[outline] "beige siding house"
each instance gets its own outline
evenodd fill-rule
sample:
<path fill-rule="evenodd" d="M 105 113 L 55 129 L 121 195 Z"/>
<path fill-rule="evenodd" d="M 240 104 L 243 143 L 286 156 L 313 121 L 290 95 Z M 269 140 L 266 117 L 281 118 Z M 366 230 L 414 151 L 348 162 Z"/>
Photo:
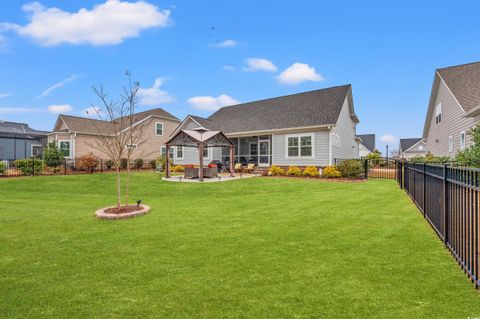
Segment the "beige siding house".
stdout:
<path fill-rule="evenodd" d="M 267 167 L 272 165 L 287 166 L 293 165 L 300 166 L 312 165 L 321 167 L 333 164 L 336 158 L 358 158 L 359 139 L 356 135 L 356 126 L 359 121 L 355 113 L 351 85 L 346 85 L 245 103 L 222 108 L 207 118 L 189 115 L 176 130 L 191 130 L 201 127 L 210 130 L 223 132 L 235 145 L 235 162 L 244 164 L 251 163 L 261 167 Z M 208 147 L 204 153 L 204 162 L 218 161 L 226 165 L 230 161 L 228 148 Z M 199 160 L 197 148 L 185 148 L 182 152 L 183 158 L 175 162 L 181 164 L 198 164 Z"/>
<path fill-rule="evenodd" d="M 74 159 L 92 153 L 102 159 L 108 159 L 108 157 L 101 149 L 101 144 L 98 137 L 107 138 L 114 135 L 110 122 L 86 118 L 67 115 L 59 115 L 53 130 L 48 136 L 48 142 L 55 141 L 64 154 L 65 158 Z M 145 127 L 144 133 L 147 141 L 142 145 L 138 146 L 133 155 L 136 158 L 149 159 L 153 159 L 161 154 L 162 148 L 172 132 L 176 129 L 180 122 L 178 118 L 160 108 L 134 114 L 134 125 L 141 125 Z"/>
<path fill-rule="evenodd" d="M 428 109 L 423 134 L 423 138 L 426 142 L 426 150 L 436 156 L 454 156 L 458 151 L 470 146 L 473 142 L 467 132 L 479 122 L 480 108 L 480 62 L 462 65 L 449 67 L 436 70 Z"/>
<path fill-rule="evenodd" d="M 408 138 L 404 139 L 400 139 L 400 141 L 399 154 L 400 158 L 409 159 L 413 157 L 424 156 L 427 154 L 426 147 L 425 143 L 422 138 Z"/>

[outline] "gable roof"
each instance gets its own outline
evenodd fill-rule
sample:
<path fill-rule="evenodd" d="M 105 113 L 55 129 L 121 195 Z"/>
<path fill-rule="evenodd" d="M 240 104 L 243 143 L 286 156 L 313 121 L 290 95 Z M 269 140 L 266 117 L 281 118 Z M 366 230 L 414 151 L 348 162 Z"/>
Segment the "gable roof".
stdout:
<path fill-rule="evenodd" d="M 467 112 L 476 107 L 480 106 L 480 62 L 471 63 L 438 69 L 437 72 L 443 80 L 457 100 L 463 109 Z"/>
<path fill-rule="evenodd" d="M 59 120 L 63 121 L 69 132 L 73 132 L 89 134 L 111 135 L 115 133 L 114 122 L 121 121 L 121 117 L 113 122 L 101 120 L 61 114 L 59 116 Z M 146 119 L 153 116 L 165 118 L 180 122 L 180 120 L 174 116 L 160 108 L 149 110 L 133 114 L 134 120 L 133 124 L 137 124 Z M 57 132 L 61 131 L 58 121 L 53 130 Z M 127 120 L 125 122 L 122 129 L 126 129 L 130 126 Z M 128 119 L 126 115 L 123 119 Z"/>
<path fill-rule="evenodd" d="M 362 135 L 358 135 L 358 138 L 359 136 L 361 140 L 361 144 L 367 148 L 370 152 L 374 152 L 375 148 L 375 134 L 364 134 Z"/>
<path fill-rule="evenodd" d="M 409 149 L 419 142 L 422 141 L 422 138 L 406 138 L 404 139 L 400 139 L 400 150 L 403 152 L 407 151 Z"/>
<path fill-rule="evenodd" d="M 196 116 L 189 116 L 203 126 L 211 130 L 217 130 L 227 133 L 240 133 L 245 132 L 306 127 L 326 126 L 335 125 L 337 121 L 345 99 L 348 98 L 350 103 L 350 115 L 355 122 L 359 122 L 353 110 L 353 100 L 351 92 L 351 84 L 278 97 L 235 105 L 222 108 L 207 118 L 203 118 Z"/>
<path fill-rule="evenodd" d="M 0 136 L 8 137 L 12 137 L 33 138 L 41 138 L 46 136 L 48 132 L 44 131 L 36 130 L 29 127 L 27 123 L 8 122 L 0 121 Z"/>

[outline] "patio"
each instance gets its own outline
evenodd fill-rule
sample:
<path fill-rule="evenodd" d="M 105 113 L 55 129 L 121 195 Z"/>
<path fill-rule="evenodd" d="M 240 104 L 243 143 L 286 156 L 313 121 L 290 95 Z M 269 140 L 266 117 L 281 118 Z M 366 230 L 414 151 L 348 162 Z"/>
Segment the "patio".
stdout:
<path fill-rule="evenodd" d="M 260 175 L 256 174 L 238 174 L 232 177 L 229 173 L 219 173 L 217 177 L 213 178 L 206 178 L 202 181 L 196 178 L 194 179 L 185 178 L 184 176 L 179 176 L 163 177 L 162 180 L 173 182 L 195 183 L 204 182 L 222 182 L 235 180 L 255 177 Z"/>

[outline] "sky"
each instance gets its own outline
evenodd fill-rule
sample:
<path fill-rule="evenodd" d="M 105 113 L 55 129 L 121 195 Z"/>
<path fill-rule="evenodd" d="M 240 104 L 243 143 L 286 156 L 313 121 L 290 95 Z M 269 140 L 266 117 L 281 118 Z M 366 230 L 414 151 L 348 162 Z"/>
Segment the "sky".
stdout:
<path fill-rule="evenodd" d="M 253 1 L 225 1 L 101 0 L 63 1 L 43 0 L 36 2 L 10 0 L 0 3 L 0 120 L 26 122 L 34 129 L 52 130 L 59 112 L 85 117 L 90 107 L 102 107 L 91 87 L 103 85 L 113 98 L 117 97 L 126 81 L 125 70 L 141 83 L 139 111 L 159 106 L 181 119 L 190 114 L 207 117 L 220 107 L 251 101 L 352 83 L 355 109 L 360 119 L 357 134 L 376 133 L 378 149 L 384 150 L 386 143 L 393 149 L 397 148 L 399 137 L 421 137 L 435 69 L 480 60 L 480 27 L 478 23 L 479 1 Z"/>

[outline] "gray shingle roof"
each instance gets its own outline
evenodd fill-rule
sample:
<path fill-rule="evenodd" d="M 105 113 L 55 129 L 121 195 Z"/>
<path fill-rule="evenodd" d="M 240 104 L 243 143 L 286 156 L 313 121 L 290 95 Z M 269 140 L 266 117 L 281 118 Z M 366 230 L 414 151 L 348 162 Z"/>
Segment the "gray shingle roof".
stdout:
<path fill-rule="evenodd" d="M 360 137 L 362 141 L 361 144 L 365 146 L 370 152 L 373 152 L 375 149 L 375 134 L 365 134 L 363 135 L 358 135 L 358 137 Z"/>
<path fill-rule="evenodd" d="M 71 132 L 84 133 L 107 134 L 113 134 L 115 130 L 114 130 L 112 122 L 75 116 L 67 115 L 63 115 L 58 116 L 63 120 L 65 124 Z M 135 123 L 140 121 L 148 117 L 153 115 L 158 116 L 169 118 L 173 120 L 180 121 L 176 117 L 160 108 L 149 110 L 143 112 L 135 113 L 134 116 Z M 124 126 L 126 129 L 128 121 L 125 121 Z"/>
<path fill-rule="evenodd" d="M 407 150 L 417 143 L 423 139 L 421 138 L 406 138 L 404 139 L 400 139 L 400 149 L 401 151 L 405 151 Z"/>
<path fill-rule="evenodd" d="M 468 111 L 480 105 L 480 62 L 476 62 L 467 64 L 442 68 L 437 70 L 438 73 L 452 92 L 465 111 Z"/>
<path fill-rule="evenodd" d="M 29 127 L 27 123 L 6 122 L 0 121 L 0 135 L 8 137 L 18 136 L 16 137 L 37 138 L 45 137 L 49 133 L 45 131 L 36 130 Z"/>
<path fill-rule="evenodd" d="M 259 131 L 278 129 L 327 125 L 335 125 L 337 121 L 344 102 L 351 90 L 351 84 L 318 90 L 278 97 L 231 106 L 222 108 L 206 119 L 195 117 L 200 123 L 203 119 L 202 125 L 213 130 L 218 130 L 228 133 Z"/>

